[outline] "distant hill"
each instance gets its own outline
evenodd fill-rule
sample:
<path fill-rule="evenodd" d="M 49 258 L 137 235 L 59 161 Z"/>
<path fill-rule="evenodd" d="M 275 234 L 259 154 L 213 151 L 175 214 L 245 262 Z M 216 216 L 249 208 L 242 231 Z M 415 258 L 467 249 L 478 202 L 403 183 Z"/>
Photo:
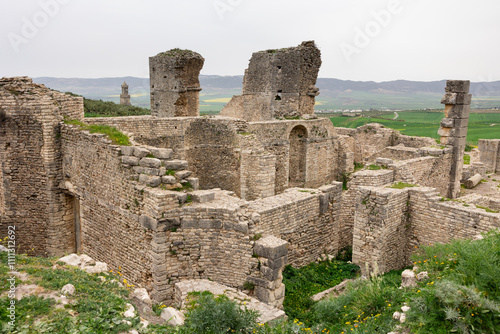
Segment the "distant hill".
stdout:
<path fill-rule="evenodd" d="M 317 98 L 317 104 L 316 109 L 385 109 L 383 108 L 409 110 L 413 109 L 442 108 L 440 101 L 444 92 L 445 80 L 428 82 L 400 80 L 377 83 L 373 81 L 354 81 L 329 78 L 318 78 L 316 85 L 320 88 L 320 94 Z M 90 98 L 118 102 L 122 84 L 125 80 L 129 86 L 129 91 L 132 96 L 131 100 L 134 105 L 145 107 L 149 107 L 149 78 L 127 77 L 86 79 L 82 78 L 64 78 L 40 77 L 34 78 L 35 82 L 44 84 L 50 88 L 65 92 L 69 91 Z M 200 81 L 202 89 L 200 96 L 200 111 L 219 111 L 232 96 L 241 93 L 243 76 L 232 76 L 200 75 Z M 471 83 L 471 90 L 474 108 L 485 108 L 500 107 L 500 81 Z"/>

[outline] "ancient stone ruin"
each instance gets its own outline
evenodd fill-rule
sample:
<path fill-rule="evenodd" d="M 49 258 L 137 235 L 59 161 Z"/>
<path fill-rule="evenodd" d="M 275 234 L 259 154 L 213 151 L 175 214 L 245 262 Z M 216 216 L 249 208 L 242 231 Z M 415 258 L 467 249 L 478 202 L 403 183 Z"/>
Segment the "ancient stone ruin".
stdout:
<path fill-rule="evenodd" d="M 204 63 L 204 58 L 199 54 L 189 50 L 173 49 L 149 58 L 150 76 L 151 112 L 151 116 L 164 117 L 191 116 L 199 116 L 199 93 L 201 89 L 198 77 Z"/>
<path fill-rule="evenodd" d="M 130 106 L 131 104 L 130 100 L 130 96 L 128 92 L 128 85 L 124 82 L 121 87 L 122 89 L 120 97 L 120 104 L 122 105 L 126 105 Z"/>
<path fill-rule="evenodd" d="M 243 94 L 239 96 L 234 96 L 221 112 L 221 115 L 235 117 L 250 121 L 269 121 L 278 118 L 292 118 L 314 114 L 315 97 L 319 94 L 319 89 L 315 86 L 318 73 L 321 63 L 320 50 L 315 46 L 314 41 L 307 41 L 296 47 L 274 50 L 267 50 L 254 53 L 246 70 L 243 82 Z"/>
<path fill-rule="evenodd" d="M 357 129 L 335 128 L 329 119 L 316 118 L 313 112 L 316 78 L 321 59 L 313 42 L 304 42 L 299 47 L 255 53 L 245 74 L 243 95 L 233 98 L 220 116 L 198 116 L 199 72 L 205 60 L 197 53 L 175 49 L 150 58 L 152 116 L 84 118 L 82 98 L 53 91 L 25 77 L 0 79 L 0 236 L 5 236 L 9 225 L 16 226 L 19 251 L 33 250 L 36 255 L 61 255 L 67 252 L 82 252 L 116 270 L 119 266 L 128 282 L 147 289 L 154 301 L 170 304 L 182 303 L 182 296 L 210 282 L 241 290 L 246 281 L 255 284 L 254 296 L 278 314 L 285 294 L 281 273 L 285 265 L 304 266 L 325 255 L 334 255 L 346 246 L 353 246 L 353 260 L 364 270 L 377 264 L 381 272 L 403 268 L 415 246 L 473 236 L 500 226 L 500 215 L 476 207 L 473 203 L 490 203 L 486 197 L 473 197 L 466 207 L 461 202 L 444 200 L 442 196 L 456 198 L 460 180 L 487 170 L 499 171 L 499 141 L 480 141 L 480 161 L 463 170 L 462 160 L 469 108 L 468 81 L 448 81 L 444 99 L 446 116 L 441 123 L 441 145 L 431 138 L 406 136 L 377 124 L 368 124 Z M 127 135 L 132 145 L 118 146 L 105 135 L 91 131 L 94 125 L 112 125 Z M 353 172 L 355 162 L 379 167 Z M 399 188 L 390 187 L 398 181 L 414 186 Z"/>

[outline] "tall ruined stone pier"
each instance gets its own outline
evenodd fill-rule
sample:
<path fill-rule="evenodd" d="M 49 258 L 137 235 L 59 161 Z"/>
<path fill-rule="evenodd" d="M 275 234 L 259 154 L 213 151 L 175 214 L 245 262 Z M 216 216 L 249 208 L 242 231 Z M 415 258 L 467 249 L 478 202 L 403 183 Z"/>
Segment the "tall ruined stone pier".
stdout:
<path fill-rule="evenodd" d="M 243 83 L 243 94 L 239 96 L 234 96 L 221 112 L 221 115 L 235 117 L 251 121 L 265 121 L 277 118 L 294 118 L 314 113 L 315 98 L 319 93 L 319 89 L 315 86 L 318 73 L 321 63 L 321 54 L 319 49 L 315 46 L 314 41 L 306 41 L 295 47 L 260 51 L 253 54 L 248 67 L 245 72 Z"/>
<path fill-rule="evenodd" d="M 201 89 L 199 81 L 199 75 L 204 63 L 204 58 L 198 53 L 188 50 L 173 49 L 149 58 L 150 72 L 151 116 L 160 117 L 199 116 L 199 93 Z"/>
<path fill-rule="evenodd" d="M 464 150 L 465 149 L 468 123 L 470 110 L 471 94 L 468 94 L 470 85 L 470 81 L 466 80 L 448 80 L 445 89 L 446 94 L 440 103 L 445 104 L 445 117 L 441 121 L 441 125 L 438 133 L 441 137 L 441 144 L 453 147 L 452 160 L 450 174 L 450 180 L 448 198 L 457 198 L 460 190 L 460 182 L 462 175 Z"/>

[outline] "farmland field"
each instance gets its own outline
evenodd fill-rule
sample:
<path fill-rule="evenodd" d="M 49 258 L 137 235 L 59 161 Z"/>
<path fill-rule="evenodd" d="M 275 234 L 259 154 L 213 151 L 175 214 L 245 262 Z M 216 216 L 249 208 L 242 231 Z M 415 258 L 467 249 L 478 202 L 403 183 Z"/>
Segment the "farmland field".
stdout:
<path fill-rule="evenodd" d="M 395 114 L 392 112 L 374 117 L 332 117 L 330 118 L 334 126 L 342 127 L 355 128 L 370 123 L 379 123 L 390 128 L 400 131 L 403 134 L 413 136 L 425 136 L 439 139 L 437 132 L 439 128 L 440 121 L 444 116 L 444 112 L 400 111 L 397 119 L 393 120 Z M 471 144 L 477 145 L 478 139 L 491 139 L 500 138 L 500 113 L 483 113 L 471 112 L 469 120 L 467 142 Z"/>

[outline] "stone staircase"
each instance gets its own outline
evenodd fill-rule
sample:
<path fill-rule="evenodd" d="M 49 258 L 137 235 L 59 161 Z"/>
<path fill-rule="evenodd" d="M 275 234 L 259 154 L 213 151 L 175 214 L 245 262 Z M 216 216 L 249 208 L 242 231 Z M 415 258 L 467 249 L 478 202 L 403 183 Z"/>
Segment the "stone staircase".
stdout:
<path fill-rule="evenodd" d="M 183 192 L 191 190 L 199 190 L 199 179 L 191 176 L 192 172 L 188 170 L 188 162 L 184 160 L 180 160 L 172 159 L 172 149 L 159 148 L 144 146 L 121 146 L 122 160 L 122 167 L 131 169 L 136 173 L 133 177 L 135 180 L 150 187 L 158 187 L 165 190 L 171 190 Z"/>

